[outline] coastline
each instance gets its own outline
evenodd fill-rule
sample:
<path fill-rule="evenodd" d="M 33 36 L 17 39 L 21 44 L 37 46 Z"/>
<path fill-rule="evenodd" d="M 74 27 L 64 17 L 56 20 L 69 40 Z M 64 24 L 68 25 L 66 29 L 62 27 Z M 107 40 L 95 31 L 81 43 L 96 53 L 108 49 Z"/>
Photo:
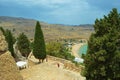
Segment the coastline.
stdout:
<path fill-rule="evenodd" d="M 80 44 L 76 44 L 72 46 L 72 55 L 78 58 L 80 58 L 80 55 L 79 57 L 78 52 L 81 46 L 85 44 L 86 43 L 78 43 Z"/>

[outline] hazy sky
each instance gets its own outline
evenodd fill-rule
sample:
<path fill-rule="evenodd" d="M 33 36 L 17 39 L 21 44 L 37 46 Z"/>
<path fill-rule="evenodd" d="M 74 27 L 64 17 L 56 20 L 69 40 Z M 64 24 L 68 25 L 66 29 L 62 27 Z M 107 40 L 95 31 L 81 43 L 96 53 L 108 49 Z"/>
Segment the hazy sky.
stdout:
<path fill-rule="evenodd" d="M 120 13 L 120 0 L 0 0 L 0 16 L 6 16 L 21 17 L 33 19 L 35 19 L 49 23 L 60 24 L 78 25 L 79 24 L 93 24 L 96 18 L 102 18 L 104 14 L 105 15 L 108 14 L 112 9 L 113 8 L 117 8 Z"/>

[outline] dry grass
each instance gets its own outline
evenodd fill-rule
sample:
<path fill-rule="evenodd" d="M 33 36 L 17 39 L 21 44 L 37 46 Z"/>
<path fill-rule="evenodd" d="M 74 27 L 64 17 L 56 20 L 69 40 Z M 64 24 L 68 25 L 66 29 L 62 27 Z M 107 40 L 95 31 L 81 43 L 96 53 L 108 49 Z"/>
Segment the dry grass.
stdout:
<path fill-rule="evenodd" d="M 92 27 L 88 25 L 87 27 L 79 26 L 69 26 L 61 25 L 53 24 L 49 24 L 41 22 L 40 24 L 41 24 L 44 35 L 46 41 L 56 40 L 67 39 L 75 39 L 82 38 L 89 39 L 90 34 L 93 32 Z M 16 37 L 17 35 L 18 37 L 19 33 L 23 32 L 30 38 L 28 39 L 33 39 L 34 37 L 35 25 L 36 21 L 34 20 L 27 19 L 15 18 L 9 18 L 9 17 L 5 19 L 7 20 L 2 19 L 4 18 L 0 19 L 1 23 L 0 21 L 0 26 L 3 26 L 5 30 L 6 29 L 10 29 L 13 32 Z M 12 30 L 15 29 L 14 31 Z"/>
<path fill-rule="evenodd" d="M 42 28 L 44 35 L 46 41 L 54 40 L 67 39 L 75 39 L 82 38 L 89 39 L 89 37 L 93 31 L 92 31 L 89 29 L 87 29 L 83 27 L 73 27 L 65 26 L 49 25 L 47 26 L 41 23 L 42 27 Z M 5 29 L 9 29 L 14 32 L 12 33 L 16 36 L 17 36 L 22 32 L 23 32 L 30 38 L 28 39 L 33 39 L 34 37 L 34 33 L 35 29 L 34 31 L 35 26 L 28 26 L 22 27 L 18 25 L 14 26 L 10 26 L 12 27 L 8 26 L 4 26 Z M 12 30 L 15 29 L 15 31 Z"/>

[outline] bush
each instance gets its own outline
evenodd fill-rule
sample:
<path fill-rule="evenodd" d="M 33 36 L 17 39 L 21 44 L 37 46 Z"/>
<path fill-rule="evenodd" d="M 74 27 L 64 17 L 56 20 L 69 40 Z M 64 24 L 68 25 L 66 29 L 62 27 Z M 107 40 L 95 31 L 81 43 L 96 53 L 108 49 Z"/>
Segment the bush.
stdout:
<path fill-rule="evenodd" d="M 18 48 L 22 54 L 23 56 L 28 57 L 29 54 L 31 50 L 30 49 L 30 43 L 27 37 L 24 33 L 21 33 L 18 38 L 18 43 L 17 41 Z"/>
<path fill-rule="evenodd" d="M 47 54 L 53 56 L 65 59 L 72 61 L 73 61 L 75 57 L 71 55 L 70 51 L 60 43 L 58 42 L 51 42 L 47 44 L 46 47 Z"/>

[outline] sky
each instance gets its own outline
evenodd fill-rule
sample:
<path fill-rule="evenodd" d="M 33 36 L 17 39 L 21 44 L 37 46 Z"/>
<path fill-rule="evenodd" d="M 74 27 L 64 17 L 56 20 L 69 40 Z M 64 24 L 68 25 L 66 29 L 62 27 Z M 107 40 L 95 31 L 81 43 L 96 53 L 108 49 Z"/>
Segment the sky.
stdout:
<path fill-rule="evenodd" d="M 103 16 L 108 14 L 112 9 L 113 8 L 117 8 L 119 13 L 120 13 L 120 0 L 0 0 L 0 16 L 6 16 L 17 17 L 21 17 L 25 18 L 34 19 L 45 22 L 52 24 L 62 24 L 71 25 L 88 24 L 94 24 L 96 18 L 102 18 Z"/>

